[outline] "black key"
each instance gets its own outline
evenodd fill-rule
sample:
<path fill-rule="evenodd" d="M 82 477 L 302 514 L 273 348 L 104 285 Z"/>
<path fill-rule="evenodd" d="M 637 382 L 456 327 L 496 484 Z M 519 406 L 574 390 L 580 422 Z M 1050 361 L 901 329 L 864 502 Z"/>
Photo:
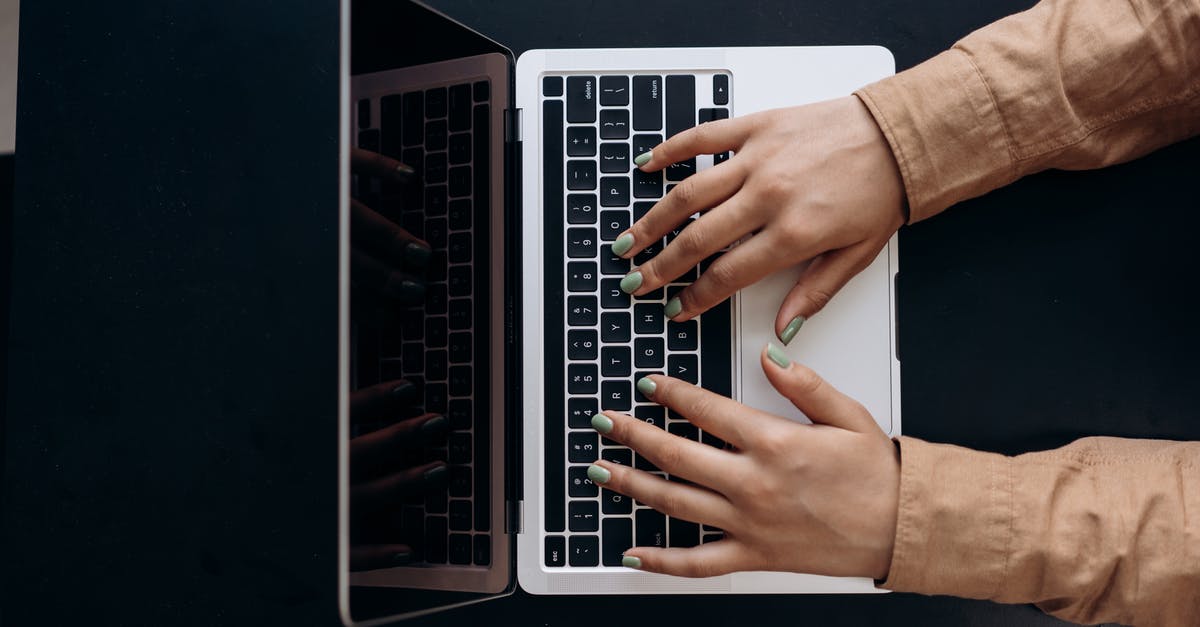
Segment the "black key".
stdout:
<path fill-rule="evenodd" d="M 700 108 L 697 113 L 697 123 L 700 124 L 710 122 L 714 119 L 713 116 L 714 109 L 710 108 Z"/>
<path fill-rule="evenodd" d="M 447 149 L 448 133 L 447 125 L 445 120 L 431 120 L 425 124 L 425 149 L 431 151 L 437 151 Z"/>
<path fill-rule="evenodd" d="M 589 498 L 596 497 L 599 491 L 598 487 L 587 475 L 587 466 L 571 466 L 568 470 L 568 493 L 570 497 L 579 498 Z"/>
<path fill-rule="evenodd" d="M 399 158 L 403 149 L 401 140 L 403 127 L 402 96 L 398 95 L 391 95 L 380 98 L 380 116 L 379 125 L 381 129 L 382 153 L 393 158 Z"/>
<path fill-rule="evenodd" d="M 597 299 L 593 296 L 570 296 L 567 303 L 568 323 L 573 326 L 590 326 L 596 324 L 598 317 L 598 308 Z"/>
<path fill-rule="evenodd" d="M 413 168 L 417 177 L 422 177 L 424 172 L 424 150 L 420 147 L 405 149 L 401 155 L 400 160 L 407 165 Z M 417 198 L 420 198 L 421 185 L 411 185 L 408 187 L 415 192 Z M 405 210 L 421 209 L 420 203 L 410 204 L 406 203 Z"/>
<path fill-rule="evenodd" d="M 712 99 L 715 105 L 724 105 L 728 104 L 729 88 L 729 76 L 726 74 L 715 74 L 713 78 Z"/>
<path fill-rule="evenodd" d="M 431 317 L 426 319 L 425 324 L 425 339 L 427 348 L 438 348 L 446 346 L 447 342 L 447 334 L 446 319 L 439 317 Z"/>
<path fill-rule="evenodd" d="M 600 91 L 600 106 L 626 106 L 629 102 L 629 84 L 628 77 L 624 76 L 602 76 L 599 81 Z"/>
<path fill-rule="evenodd" d="M 449 547 L 448 560 L 450 564 L 461 565 L 471 564 L 471 536 L 468 534 L 451 534 L 449 538 Z"/>
<path fill-rule="evenodd" d="M 446 380 L 448 371 L 448 355 L 446 350 L 429 350 L 426 355 L 426 373 L 427 380 L 434 381 L 442 381 Z"/>
<path fill-rule="evenodd" d="M 636 222 L 646 215 L 649 211 L 657 203 L 651 202 L 642 201 L 633 203 L 633 214 L 632 218 L 633 222 Z"/>
<path fill-rule="evenodd" d="M 475 102 L 482 102 L 488 100 L 490 93 L 490 83 L 485 80 L 477 81 L 473 84 L 473 94 Z"/>
<path fill-rule="evenodd" d="M 652 150 L 656 146 L 663 142 L 663 136 L 660 134 L 639 134 L 633 136 L 632 143 L 632 149 L 633 155 L 638 156 Z"/>
<path fill-rule="evenodd" d="M 582 395 L 595 394 L 598 389 L 598 370 L 595 364 L 572 364 L 568 366 L 568 393 L 575 395 Z"/>
<path fill-rule="evenodd" d="M 601 304 L 604 309 L 627 309 L 630 307 L 631 297 L 619 288 L 620 279 L 605 279 L 601 281 Z"/>
<path fill-rule="evenodd" d="M 731 356 L 732 346 L 730 339 L 731 331 L 731 304 L 727 299 L 704 313 L 701 343 L 701 353 L 704 357 L 705 365 L 702 382 L 705 389 L 722 396 L 730 396 L 732 392 Z"/>
<path fill-rule="evenodd" d="M 417 343 L 405 343 L 402 356 L 403 372 L 422 372 L 424 369 L 424 345 Z"/>
<path fill-rule="evenodd" d="M 658 130 L 662 128 L 663 115 L 662 110 L 662 99 L 663 91 L 660 76 L 633 76 L 633 124 L 634 130 Z"/>
<path fill-rule="evenodd" d="M 670 547 L 688 548 L 697 546 L 699 543 L 699 524 L 671 517 L 669 520 L 668 528 L 669 534 L 668 542 Z"/>
<path fill-rule="evenodd" d="M 445 514 L 447 511 L 447 505 L 448 501 L 446 493 L 440 490 L 430 492 L 425 495 L 424 507 L 427 514 Z"/>
<path fill-rule="evenodd" d="M 358 147 L 367 150 L 374 152 L 381 152 L 380 141 L 380 131 L 376 129 L 371 129 L 358 133 Z"/>
<path fill-rule="evenodd" d="M 425 188 L 425 212 L 427 216 L 438 216 L 445 215 L 447 204 L 447 186 L 443 185 L 435 185 Z"/>
<path fill-rule="evenodd" d="M 712 118 L 714 121 L 728 119 L 729 117 L 729 110 L 725 108 L 716 108 L 718 109 L 713 109 Z"/>
<path fill-rule="evenodd" d="M 688 351 L 695 350 L 698 344 L 697 335 L 697 321 L 693 319 L 683 322 L 667 321 L 667 340 L 668 348 L 673 351 Z"/>
<path fill-rule="evenodd" d="M 447 559 L 447 520 L 444 516 L 428 517 L 425 521 L 425 561 L 432 563 L 445 563 Z"/>
<path fill-rule="evenodd" d="M 630 325 L 631 321 L 629 312 L 606 312 L 601 315 L 600 329 L 602 342 L 606 343 L 624 343 L 630 340 L 631 333 Z"/>
<path fill-rule="evenodd" d="M 621 173 L 628 172 L 630 168 L 629 144 L 625 143 L 607 142 L 600 145 L 600 169 L 602 173 Z"/>
<path fill-rule="evenodd" d="M 547 76 L 543 78 L 543 95 L 549 97 L 555 97 L 562 96 L 563 92 L 563 78 L 558 76 Z"/>
<path fill-rule="evenodd" d="M 665 78 L 666 91 L 665 106 L 665 134 L 668 138 L 682 131 L 692 128 L 695 124 L 696 107 L 695 102 L 695 77 L 691 75 L 670 75 Z"/>
<path fill-rule="evenodd" d="M 596 163 L 593 161 L 575 160 L 567 161 L 567 184 L 569 190 L 592 190 L 596 189 Z"/>
<path fill-rule="evenodd" d="M 726 444 L 723 440 L 708 432 L 702 432 L 701 437 L 701 442 L 719 449 L 725 449 Z"/>
<path fill-rule="evenodd" d="M 467 464 L 471 462 L 472 458 L 472 443 L 471 434 L 459 432 L 455 432 L 450 434 L 447 440 L 447 449 L 448 451 L 447 462 L 453 464 Z M 469 521 L 470 515 L 469 506 L 466 515 Z M 469 529 L 469 527 L 460 527 L 459 529 Z"/>
<path fill-rule="evenodd" d="M 616 275 L 623 276 L 629 273 L 631 269 L 631 265 L 629 260 L 619 257 L 612 253 L 612 246 L 607 244 L 601 247 L 600 256 L 600 270 L 603 275 Z"/>
<path fill-rule="evenodd" d="M 357 104 L 357 123 L 359 129 L 366 129 L 371 127 L 371 104 L 370 99 L 360 99 Z"/>
<path fill-rule="evenodd" d="M 489 134 L 490 122 L 490 105 L 482 104 L 474 107 L 473 114 L 475 130 L 475 138 L 473 146 L 473 205 L 483 211 L 491 212 L 491 194 L 490 179 L 492 175 Z"/>
<path fill-rule="evenodd" d="M 636 523 L 636 546 L 665 547 L 667 542 L 665 518 L 662 513 L 649 509 L 640 509 L 635 513 Z"/>
<path fill-rule="evenodd" d="M 570 547 L 569 564 L 573 567 L 593 567 L 598 565 L 599 559 L 598 538 L 595 536 L 588 536 L 574 535 L 570 537 Z"/>
<path fill-rule="evenodd" d="M 576 292 L 595 292 L 597 283 L 597 264 L 594 262 L 569 262 L 567 265 L 567 282 L 569 291 Z"/>
<path fill-rule="evenodd" d="M 453 531 L 469 531 L 471 528 L 472 516 L 471 501 L 467 500 L 455 500 L 450 502 L 449 509 L 449 528 Z M 467 435 L 465 434 L 455 434 L 458 435 Z"/>
<path fill-rule="evenodd" d="M 668 426 L 668 431 L 672 434 L 693 441 L 699 441 L 699 430 L 692 424 L 687 422 L 671 421 Z"/>
<path fill-rule="evenodd" d="M 432 184 L 444 183 L 447 179 L 447 166 L 446 155 L 444 152 L 426 153 L 424 168 L 424 181 L 427 185 Z"/>
<path fill-rule="evenodd" d="M 604 409 L 620 411 L 628 411 L 632 406 L 632 385 L 628 380 L 610 381 L 605 380 L 602 384 L 601 389 L 601 403 Z"/>
<path fill-rule="evenodd" d="M 713 155 L 713 159 L 714 165 L 722 163 L 726 161 L 731 157 L 731 153 L 727 151 L 726 152 L 718 153 Z"/>
<path fill-rule="evenodd" d="M 699 373 L 698 360 L 696 354 L 673 354 L 668 357 L 667 364 L 666 375 L 674 377 L 695 384 L 699 383 Z M 706 364 L 710 363 L 706 360 Z"/>
<path fill-rule="evenodd" d="M 486 566 L 490 564 L 491 560 L 490 541 L 490 537 L 483 534 L 476 534 L 473 538 L 473 563 L 476 565 Z"/>
<path fill-rule="evenodd" d="M 637 469 L 649 472 L 663 472 L 645 457 L 639 453 L 635 455 L 634 467 Z"/>
<path fill-rule="evenodd" d="M 447 251 L 448 261 L 451 263 L 468 263 L 471 259 L 471 235 L 468 233 L 452 233 L 449 237 Z"/>
<path fill-rule="evenodd" d="M 565 538 L 561 536 L 546 536 L 544 543 L 544 562 L 546 567 L 563 567 L 567 564 L 566 545 Z"/>
<path fill-rule="evenodd" d="M 469 296 L 472 292 L 471 275 L 471 266 L 467 265 L 455 265 L 449 269 L 448 282 L 448 287 L 449 295 L 453 297 Z"/>
<path fill-rule="evenodd" d="M 405 147 L 423 144 L 424 118 L 424 101 L 423 92 L 410 92 L 403 95 L 403 140 Z"/>
<path fill-rule="evenodd" d="M 604 514 L 620 515 L 621 514 L 630 514 L 633 510 L 633 500 L 625 495 L 605 489 L 601 489 L 601 509 Z M 631 548 L 628 545 L 624 548 Z"/>
<path fill-rule="evenodd" d="M 468 399 L 454 399 L 449 402 L 447 416 L 450 423 L 450 428 L 454 430 L 462 430 L 469 429 L 472 424 L 472 414 L 471 401 Z"/>
<path fill-rule="evenodd" d="M 623 552 L 633 546 L 632 529 L 632 521 L 628 518 L 605 518 L 602 531 L 603 541 L 602 562 L 603 566 L 621 566 Z"/>
<path fill-rule="evenodd" d="M 597 155 L 596 140 L 596 132 L 594 128 L 590 126 L 582 127 L 573 126 L 567 128 L 567 136 L 566 141 L 567 151 L 567 155 L 573 157 L 586 157 Z"/>
<path fill-rule="evenodd" d="M 597 196 L 594 194 L 569 194 L 567 200 L 568 207 L 567 216 L 569 224 L 592 224 L 596 223 L 597 217 Z"/>
<path fill-rule="evenodd" d="M 456 333 L 451 333 L 449 337 L 449 356 L 450 362 L 456 364 L 469 363 L 471 359 L 471 333 L 458 332 Z M 456 302 L 465 302 L 454 300 L 452 304 Z"/>
<path fill-rule="evenodd" d="M 427 267 L 427 276 L 430 281 L 440 282 L 446 280 L 448 269 L 448 263 L 446 251 L 443 249 L 434 249 L 429 263 Z M 444 308 L 443 310 L 436 313 L 444 313 Z"/>
<path fill-rule="evenodd" d="M 434 249 L 442 249 L 446 247 L 448 236 L 448 224 L 446 218 L 433 218 L 426 221 L 425 228 L 425 239 Z"/>
<path fill-rule="evenodd" d="M 606 109 L 601 111 L 599 117 L 600 139 L 625 139 L 629 137 L 629 112 L 624 109 L 620 109 L 612 110 Z"/>
<path fill-rule="evenodd" d="M 654 304 L 646 303 L 640 303 L 635 305 L 634 310 L 634 329 L 637 334 L 642 335 L 657 335 L 662 333 L 664 318 L 662 308 Z"/>
<path fill-rule="evenodd" d="M 613 241 L 622 233 L 629 228 L 629 217 L 630 215 L 628 210 L 606 210 L 601 212 L 600 217 L 600 237 L 606 241 Z"/>
<path fill-rule="evenodd" d="M 640 368 L 661 369 L 664 361 L 664 352 L 663 339 L 655 337 L 653 338 L 639 338 L 635 340 L 634 347 L 634 357 L 636 367 Z"/>
<path fill-rule="evenodd" d="M 467 396 L 471 394 L 473 384 L 472 380 L 471 367 L 459 365 L 450 367 L 448 377 L 449 393 L 454 396 Z"/>
<path fill-rule="evenodd" d="M 447 113 L 447 91 L 445 87 L 437 87 L 425 91 L 425 111 L 426 117 L 431 119 L 444 117 Z"/>
<path fill-rule="evenodd" d="M 591 428 L 591 419 L 598 411 L 596 399 L 593 397 L 573 397 L 568 400 L 568 426 L 571 428 L 577 428 L 582 429 Z"/>
<path fill-rule="evenodd" d="M 599 510 L 598 505 L 594 500 L 586 501 L 579 501 L 571 500 L 568 506 L 568 516 L 569 530 L 575 532 L 594 532 L 599 530 Z"/>
<path fill-rule="evenodd" d="M 471 192 L 471 183 L 472 181 L 471 170 L 469 166 L 457 166 L 449 168 L 448 181 L 449 196 L 456 197 L 469 196 Z"/>
<path fill-rule="evenodd" d="M 617 177 L 602 177 L 600 185 L 600 195 L 601 205 L 605 207 L 621 207 L 629 205 L 630 197 L 630 179 L 624 176 Z"/>
<path fill-rule="evenodd" d="M 464 299 L 455 299 L 450 301 L 448 306 L 449 316 L 448 315 L 449 328 L 459 330 L 470 329 L 472 325 L 471 310 L 472 304 L 470 300 Z"/>
<path fill-rule="evenodd" d="M 601 456 L 604 460 L 629 467 L 632 467 L 632 453 L 631 449 L 623 447 L 607 447 L 602 452 Z M 613 513 L 606 510 L 604 510 L 605 513 Z"/>
<path fill-rule="evenodd" d="M 567 105 L 566 118 L 568 123 L 591 123 L 596 121 L 595 78 L 588 76 L 573 76 L 566 79 L 566 95 Z"/>
<path fill-rule="evenodd" d="M 598 340 L 596 331 L 588 329 L 582 330 L 572 330 L 568 332 L 567 346 L 569 359 L 574 360 L 591 360 L 595 359 L 598 353 Z"/>
<path fill-rule="evenodd" d="M 584 463 L 589 464 L 593 462 L 597 459 L 599 446 L 598 441 L 598 434 L 595 432 L 570 432 L 568 435 L 568 459 L 570 463 Z"/>
<path fill-rule="evenodd" d="M 633 196 L 636 198 L 658 198 L 662 196 L 663 184 L 663 174 L 661 171 L 651 172 L 644 172 L 639 169 L 632 170 L 632 180 Z"/>
<path fill-rule="evenodd" d="M 437 314 L 446 313 L 448 305 L 448 298 L 447 285 L 444 283 L 435 283 L 427 286 L 426 292 L 425 311 L 430 314 Z M 430 338 L 430 346 L 445 346 L 445 338 L 444 334 Z M 429 327 L 427 322 L 427 336 Z M 441 328 L 445 328 L 443 324 Z"/>
<path fill-rule="evenodd" d="M 469 162 L 471 157 L 471 136 L 467 133 L 457 133 L 450 135 L 448 142 L 448 156 L 450 164 L 464 164 Z"/>
<path fill-rule="evenodd" d="M 632 371 L 631 364 L 631 355 L 630 348 L 626 346 L 606 346 L 601 348 L 600 355 L 600 359 L 601 375 L 606 378 L 628 377 Z"/>
<path fill-rule="evenodd" d="M 553 233 L 553 237 L 547 236 L 546 255 L 555 259 L 562 255 L 563 244 L 561 238 L 564 209 L 563 200 L 563 115 L 564 103 L 560 100 L 547 100 L 542 103 L 543 143 L 543 201 L 548 234 Z M 548 532 L 563 531 L 565 527 L 565 504 L 564 435 L 561 425 L 561 417 L 551 410 L 544 412 L 543 422 L 545 469 L 543 490 L 546 496 L 543 525 Z M 553 345 L 562 341 L 563 320 L 561 311 L 551 306 L 546 313 L 548 341 Z M 562 298 L 562 265 L 551 264 L 546 267 L 546 282 L 555 300 Z M 549 372 L 562 372 L 563 356 L 556 351 L 546 351 L 545 366 Z M 562 407 L 561 387 L 550 385 L 547 394 L 548 407 L 557 408 Z"/>
<path fill-rule="evenodd" d="M 450 496 L 459 497 L 467 497 L 471 496 L 471 468 L 467 466 L 451 466 L 449 475 L 448 490 Z"/>
<path fill-rule="evenodd" d="M 645 264 L 658 254 L 662 247 L 662 242 L 659 240 L 648 245 L 634 257 L 634 263 L 639 266 Z M 649 299 L 650 295 L 644 295 L 640 297 L 644 299 Z"/>
<path fill-rule="evenodd" d="M 448 101 L 449 129 L 452 132 L 468 130 L 471 125 L 471 110 L 472 106 L 470 90 L 470 85 L 452 85 L 448 92 Z"/>
<path fill-rule="evenodd" d="M 667 180 L 677 182 L 683 180 L 696 173 L 696 160 L 693 158 L 687 160 L 675 163 L 668 166 L 664 169 L 664 173 Z"/>
<path fill-rule="evenodd" d="M 596 228 L 581 227 L 568 229 L 567 234 L 567 252 L 569 258 L 576 258 L 595 259 L 597 255 L 597 232 Z"/>
<path fill-rule="evenodd" d="M 449 201 L 448 208 L 449 224 L 451 229 L 458 230 L 470 229 L 472 223 L 471 206 L 471 202 L 466 199 L 457 199 Z"/>
<path fill-rule="evenodd" d="M 666 424 L 666 411 L 665 407 L 657 405 L 638 405 L 634 411 L 634 416 L 648 424 L 661 428 Z"/>

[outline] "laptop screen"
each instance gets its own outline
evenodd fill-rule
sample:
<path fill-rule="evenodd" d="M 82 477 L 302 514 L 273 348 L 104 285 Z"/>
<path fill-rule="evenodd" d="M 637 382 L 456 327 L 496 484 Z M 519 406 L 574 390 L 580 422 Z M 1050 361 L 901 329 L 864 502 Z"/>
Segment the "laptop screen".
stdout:
<path fill-rule="evenodd" d="M 342 487 L 350 503 L 342 526 L 349 571 L 342 574 L 345 617 L 355 623 L 408 616 L 488 598 L 511 589 L 510 539 L 504 528 L 504 482 L 498 469 L 503 457 L 503 369 L 495 367 L 502 281 L 496 281 L 496 237 L 502 235 L 503 111 L 507 103 L 509 56 L 504 48 L 426 7 L 411 2 L 355 0 L 351 3 L 350 42 L 351 201 L 349 208 L 349 410 L 343 417 L 349 438 Z"/>

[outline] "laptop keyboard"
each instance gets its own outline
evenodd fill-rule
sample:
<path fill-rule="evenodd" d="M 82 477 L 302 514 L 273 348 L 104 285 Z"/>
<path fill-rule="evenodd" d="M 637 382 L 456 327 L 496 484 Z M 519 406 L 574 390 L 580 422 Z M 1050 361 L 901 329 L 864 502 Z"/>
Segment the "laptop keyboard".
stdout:
<path fill-rule="evenodd" d="M 731 308 L 728 300 L 695 319 L 680 324 L 664 318 L 663 305 L 705 269 L 707 261 L 663 288 L 635 298 L 622 292 L 618 284 L 626 274 L 658 253 L 684 226 L 643 250 L 631 263 L 612 254 L 612 242 L 679 182 L 697 172 L 697 158 L 671 165 L 662 172 L 644 173 L 633 167 L 632 159 L 677 133 L 702 122 L 729 117 L 729 76 L 725 74 L 544 76 L 542 84 L 543 189 L 547 294 L 545 330 L 548 349 L 546 359 L 544 563 L 547 567 L 619 566 L 623 552 L 632 546 L 689 547 L 721 538 L 721 530 L 670 517 L 592 483 L 585 474 L 588 465 L 599 458 L 641 469 L 675 481 L 632 450 L 600 437 L 591 427 L 591 419 L 599 410 L 620 410 L 677 435 L 723 448 L 724 443 L 642 396 L 633 383 L 645 374 L 665 374 L 695 383 L 724 396 L 731 393 Z M 728 159 L 729 153 L 711 156 L 714 164 Z M 699 99 L 714 106 L 697 106 Z"/>
<path fill-rule="evenodd" d="M 384 313 L 376 324 L 356 324 L 355 385 L 360 388 L 377 382 L 405 379 L 417 386 L 417 401 L 408 414 L 438 413 L 447 417 L 450 430 L 444 445 L 432 451 L 432 458 L 448 462 L 447 490 L 428 493 L 423 502 L 407 502 L 391 515 L 389 538 L 410 545 L 417 563 L 488 566 L 490 559 L 490 405 L 487 395 L 487 333 L 473 328 L 488 321 L 489 289 L 484 264 L 475 264 L 476 259 L 487 260 L 488 226 L 476 218 L 490 206 L 490 84 L 484 80 L 360 99 L 356 107 L 357 146 L 400 160 L 415 169 L 421 182 L 403 186 L 360 177 L 356 182 L 359 198 L 369 207 L 431 245 L 424 305 Z"/>

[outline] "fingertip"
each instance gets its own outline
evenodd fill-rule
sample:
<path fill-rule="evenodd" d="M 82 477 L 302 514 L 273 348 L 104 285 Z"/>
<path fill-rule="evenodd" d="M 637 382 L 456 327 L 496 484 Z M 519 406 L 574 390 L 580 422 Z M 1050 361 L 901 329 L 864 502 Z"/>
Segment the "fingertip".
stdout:
<path fill-rule="evenodd" d="M 768 342 L 765 347 L 764 351 L 767 361 L 779 368 L 785 371 L 791 367 L 792 362 L 789 356 L 778 346 L 772 342 Z"/>
<path fill-rule="evenodd" d="M 635 157 L 634 162 L 636 166 L 644 171 L 648 171 L 651 169 L 646 166 L 652 163 L 654 150 L 652 149 Z"/>
<path fill-rule="evenodd" d="M 621 562 L 623 567 L 640 570 L 643 569 L 643 563 L 641 558 L 635 555 L 623 554 Z"/>

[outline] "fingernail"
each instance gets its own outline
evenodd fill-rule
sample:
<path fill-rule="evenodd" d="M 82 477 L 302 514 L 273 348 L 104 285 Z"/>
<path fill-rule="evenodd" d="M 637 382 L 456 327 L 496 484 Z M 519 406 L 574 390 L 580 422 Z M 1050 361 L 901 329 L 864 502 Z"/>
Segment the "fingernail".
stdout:
<path fill-rule="evenodd" d="M 590 465 L 586 472 L 587 475 L 590 480 L 597 484 L 603 484 L 608 482 L 611 478 L 611 472 L 600 466 L 594 465 Z"/>
<path fill-rule="evenodd" d="M 415 175 L 415 170 L 411 167 L 404 164 L 400 164 L 395 168 L 395 172 L 401 177 L 401 180 L 404 180 L 411 176 Z"/>
<path fill-rule="evenodd" d="M 791 362 L 787 355 L 778 347 L 769 341 L 766 348 L 768 358 L 781 368 L 786 369 L 789 367 Z"/>
<path fill-rule="evenodd" d="M 639 271 L 634 271 L 625 276 L 620 282 L 620 287 L 622 291 L 630 295 L 642 285 L 643 279 L 642 273 Z"/>
<path fill-rule="evenodd" d="M 638 557 L 634 556 L 628 556 L 626 555 L 622 557 L 622 566 L 629 568 L 637 569 L 641 569 L 642 565 L 642 561 Z"/>
<path fill-rule="evenodd" d="M 425 286 L 410 280 L 405 280 L 400 283 L 397 291 L 397 295 L 400 300 L 405 303 L 418 303 L 424 299 L 425 291 Z"/>
<path fill-rule="evenodd" d="M 424 422 L 419 429 L 422 434 L 427 437 L 437 435 L 443 432 L 447 424 L 447 421 L 445 417 L 440 415 L 436 415 Z"/>
<path fill-rule="evenodd" d="M 415 388 L 411 382 L 403 381 L 391 389 L 390 394 L 400 400 L 405 401 L 409 399 L 413 395 Z"/>
<path fill-rule="evenodd" d="M 667 318 L 673 318 L 681 312 L 682 306 L 680 299 L 677 296 L 668 301 L 664 308 L 664 313 Z"/>
<path fill-rule="evenodd" d="M 595 414 L 591 420 L 592 427 L 597 431 L 603 434 L 609 434 L 612 430 L 614 426 L 612 420 L 603 414 Z"/>
<path fill-rule="evenodd" d="M 639 392 L 648 398 L 652 398 L 656 390 L 656 383 L 647 377 L 643 377 L 637 381 L 636 386 Z"/>
<path fill-rule="evenodd" d="M 631 249 L 634 243 L 634 236 L 630 233 L 625 233 L 618 237 L 614 242 L 612 248 L 614 254 L 619 256 L 623 255 Z"/>
<path fill-rule="evenodd" d="M 413 555 L 411 551 L 401 551 L 395 553 L 392 557 L 393 563 L 400 565 L 410 563 Z"/>
<path fill-rule="evenodd" d="M 779 338 L 782 342 L 785 345 L 789 344 L 806 320 L 805 316 L 797 316 L 791 320 L 780 335 Z"/>
<path fill-rule="evenodd" d="M 428 484 L 432 484 L 443 481 L 448 471 L 446 465 L 440 465 L 429 469 L 423 473 L 423 480 Z"/>
<path fill-rule="evenodd" d="M 410 242 L 405 246 L 404 257 L 406 264 L 422 268 L 426 266 L 431 256 L 431 251 L 428 247 L 416 242 Z"/>
<path fill-rule="evenodd" d="M 643 166 L 651 160 L 652 156 L 652 151 L 648 151 L 641 154 L 634 158 L 634 163 L 639 167 Z"/>

